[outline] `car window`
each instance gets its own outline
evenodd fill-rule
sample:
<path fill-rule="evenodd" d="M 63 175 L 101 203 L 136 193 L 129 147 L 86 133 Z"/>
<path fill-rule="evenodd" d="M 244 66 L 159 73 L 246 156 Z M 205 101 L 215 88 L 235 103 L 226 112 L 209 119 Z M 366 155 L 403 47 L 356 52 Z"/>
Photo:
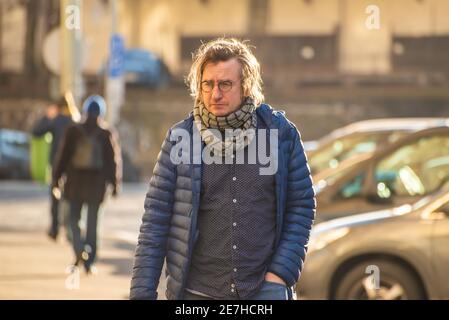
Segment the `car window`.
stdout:
<path fill-rule="evenodd" d="M 357 155 L 374 151 L 377 147 L 378 143 L 387 137 L 388 133 L 369 133 L 371 134 L 355 135 L 349 136 L 338 139 L 325 147 L 315 152 L 308 160 L 312 173 L 316 174 L 325 169 L 330 168 L 335 168 L 343 161 Z"/>
<path fill-rule="evenodd" d="M 339 190 L 337 194 L 337 197 L 343 199 L 347 199 L 356 197 L 361 195 L 361 193 L 365 176 L 365 174 L 363 173 L 359 173 L 352 179 L 342 186 Z"/>
<path fill-rule="evenodd" d="M 402 147 L 381 161 L 377 166 L 375 172 L 375 176 L 379 196 L 386 198 L 393 196 L 409 196 L 424 195 L 437 190 L 446 182 L 449 177 L 449 136 L 434 136 L 422 138 L 412 143 Z"/>

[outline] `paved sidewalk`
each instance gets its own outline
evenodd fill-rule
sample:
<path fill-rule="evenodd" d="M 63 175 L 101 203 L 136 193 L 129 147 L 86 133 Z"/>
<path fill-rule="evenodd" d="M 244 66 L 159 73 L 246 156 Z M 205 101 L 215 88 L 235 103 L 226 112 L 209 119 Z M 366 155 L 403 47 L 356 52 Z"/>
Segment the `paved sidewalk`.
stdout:
<path fill-rule="evenodd" d="M 75 274 L 70 274 L 67 268 L 73 260 L 72 248 L 62 231 L 57 242 L 52 241 L 46 234 L 49 217 L 47 191 L 41 187 L 1 182 L 0 187 L 0 255 L 0 299 L 93 299 L 97 300 L 110 299 L 128 299 L 132 268 L 133 258 L 142 211 L 142 207 L 145 187 L 137 186 L 124 186 L 124 191 L 118 199 L 107 201 L 103 210 L 99 228 L 100 234 L 97 266 L 99 275 L 87 276 L 82 268 L 79 269 L 79 277 Z M 160 300 L 165 298 L 165 280 L 161 279 L 159 294 Z M 11 191 L 11 197 L 6 197 L 6 190 Z"/>
<path fill-rule="evenodd" d="M 0 254 L 1 258 L 0 269 L 0 299 L 128 299 L 130 277 L 132 266 L 132 250 L 118 248 L 114 240 L 103 239 L 98 266 L 99 274 L 94 276 L 86 276 L 83 269 L 79 268 L 79 275 L 68 273 L 67 267 L 73 259 L 70 245 L 62 240 L 58 243 L 50 241 L 43 232 L 15 232 L 1 231 L 0 236 Z"/>

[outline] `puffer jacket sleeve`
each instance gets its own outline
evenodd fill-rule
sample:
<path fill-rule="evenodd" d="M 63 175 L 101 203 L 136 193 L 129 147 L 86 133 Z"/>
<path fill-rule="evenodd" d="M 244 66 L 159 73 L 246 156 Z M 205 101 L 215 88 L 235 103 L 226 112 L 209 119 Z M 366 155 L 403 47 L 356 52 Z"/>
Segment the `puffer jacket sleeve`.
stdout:
<path fill-rule="evenodd" d="M 288 163 L 287 186 L 286 202 L 281 236 L 279 244 L 268 270 L 282 278 L 289 287 L 293 286 L 299 279 L 303 266 L 312 225 L 315 217 L 316 205 L 315 194 L 307 160 L 298 130 L 294 126 L 290 126 L 290 135 L 292 142 Z"/>
<path fill-rule="evenodd" d="M 176 168 L 170 159 L 170 155 L 172 144 L 169 140 L 171 130 L 169 131 L 162 145 L 150 182 L 149 190 L 147 193 L 144 206 L 145 210 L 142 220 L 135 256 L 130 293 L 130 299 L 157 299 L 157 290 L 166 252 L 166 247 L 170 224 L 174 199 L 174 195 L 176 180 Z"/>

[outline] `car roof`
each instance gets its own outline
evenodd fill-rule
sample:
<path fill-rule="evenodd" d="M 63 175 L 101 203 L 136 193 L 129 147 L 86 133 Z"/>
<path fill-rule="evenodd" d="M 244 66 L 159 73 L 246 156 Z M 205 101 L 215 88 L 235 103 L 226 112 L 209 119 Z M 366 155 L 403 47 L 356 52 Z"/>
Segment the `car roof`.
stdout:
<path fill-rule="evenodd" d="M 335 130 L 330 133 L 319 140 L 319 144 L 354 133 L 384 132 L 391 131 L 418 131 L 427 128 L 443 126 L 449 126 L 449 119 L 436 117 L 421 118 L 417 117 L 418 118 L 389 118 L 365 120 L 356 122 Z"/>

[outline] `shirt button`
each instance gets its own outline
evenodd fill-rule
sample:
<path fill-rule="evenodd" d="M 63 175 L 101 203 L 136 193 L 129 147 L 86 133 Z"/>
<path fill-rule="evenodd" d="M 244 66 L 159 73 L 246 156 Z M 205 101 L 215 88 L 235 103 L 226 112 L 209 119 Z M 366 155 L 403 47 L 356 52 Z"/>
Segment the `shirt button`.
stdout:
<path fill-rule="evenodd" d="M 231 284 L 231 287 L 234 288 L 235 288 L 235 284 Z"/>
<path fill-rule="evenodd" d="M 234 293 L 236 291 L 233 289 L 231 289 L 231 292 Z"/>
<path fill-rule="evenodd" d="M 235 245 L 233 245 L 233 249 L 236 250 L 237 248 L 237 246 Z"/>
<path fill-rule="evenodd" d="M 232 200 L 234 204 L 235 203 L 238 201 L 235 199 Z"/>
<path fill-rule="evenodd" d="M 234 221 L 233 226 L 236 227 L 237 223 L 236 224 Z"/>
<path fill-rule="evenodd" d="M 233 271 L 236 272 L 237 272 L 237 268 L 234 268 Z"/>
<path fill-rule="evenodd" d="M 235 181 L 238 179 L 235 177 L 233 177 L 232 180 Z"/>

